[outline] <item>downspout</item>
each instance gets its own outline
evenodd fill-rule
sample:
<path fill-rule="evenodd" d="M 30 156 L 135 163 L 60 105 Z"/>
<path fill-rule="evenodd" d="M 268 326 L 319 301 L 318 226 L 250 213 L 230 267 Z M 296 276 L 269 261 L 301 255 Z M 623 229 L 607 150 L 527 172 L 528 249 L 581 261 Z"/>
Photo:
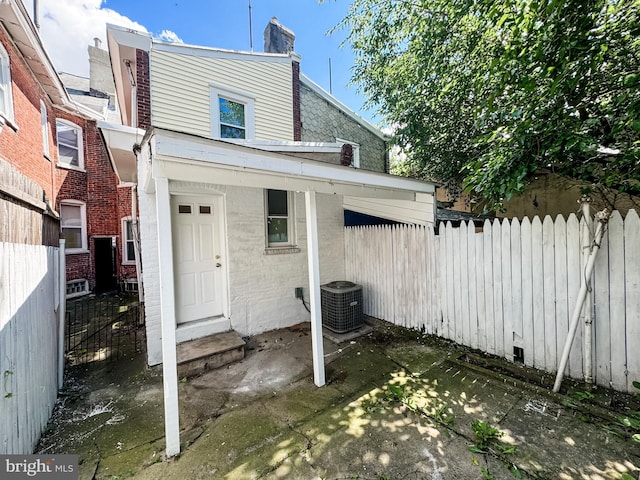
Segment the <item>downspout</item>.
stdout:
<path fill-rule="evenodd" d="M 583 311 L 585 328 L 584 335 L 584 378 L 585 382 L 589 387 L 593 384 L 592 350 L 592 342 L 593 320 L 592 314 L 593 298 L 592 288 L 588 288 L 587 297 L 587 301 Z M 585 224 L 582 234 L 582 267 L 586 269 L 591 242 L 591 235 L 593 224 L 590 212 L 590 198 L 586 195 L 581 196 L 581 204 L 583 216 Z M 586 276 L 585 277 L 586 284 L 590 287 L 591 278 Z"/>
<path fill-rule="evenodd" d="M 139 226 L 137 210 L 137 184 L 131 187 L 132 217 L 132 231 L 134 239 L 134 254 L 136 270 L 136 279 L 138 287 L 139 299 L 140 304 L 144 302 L 144 296 L 142 280 L 141 268 L 140 247 Z"/>
<path fill-rule="evenodd" d="M 577 328 L 579 322 L 582 306 L 587 296 L 589 285 L 588 279 L 590 278 L 594 267 L 597 254 L 600 248 L 600 244 L 609 215 L 609 211 L 605 210 L 596 215 L 598 223 L 592 248 L 585 268 L 585 272 L 581 282 L 581 286 L 576 304 L 573 311 L 568 335 L 565 343 L 557 373 L 556 379 L 554 384 L 553 391 L 557 393 L 560 388 Z"/>

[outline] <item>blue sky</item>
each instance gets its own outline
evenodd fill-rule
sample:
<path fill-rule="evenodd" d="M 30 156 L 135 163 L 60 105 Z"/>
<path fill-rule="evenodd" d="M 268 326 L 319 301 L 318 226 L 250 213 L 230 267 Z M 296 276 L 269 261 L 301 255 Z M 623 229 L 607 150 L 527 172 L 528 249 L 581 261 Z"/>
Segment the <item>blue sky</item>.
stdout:
<path fill-rule="evenodd" d="M 249 51 L 249 0 L 41 0 L 41 35 L 58 71 L 88 76 L 88 63 L 85 52 L 93 37 L 105 38 L 105 23 L 112 23 L 148 31 L 155 36 L 178 37 L 183 43 Z M 296 33 L 295 51 L 302 56 L 301 68 L 304 73 L 323 88 L 329 91 L 329 58 L 332 65 L 332 91 L 335 97 L 371 122 L 373 113 L 362 109 L 364 99 L 350 83 L 353 56 L 349 46 L 340 47 L 347 33 L 339 31 L 329 35 L 328 31 L 338 24 L 348 11 L 350 0 L 325 0 L 322 4 L 315 0 L 251 0 L 253 25 L 253 51 L 263 51 L 263 31 L 272 16 L 276 16 L 282 24 Z M 23 0 L 29 9 L 30 0 Z"/>

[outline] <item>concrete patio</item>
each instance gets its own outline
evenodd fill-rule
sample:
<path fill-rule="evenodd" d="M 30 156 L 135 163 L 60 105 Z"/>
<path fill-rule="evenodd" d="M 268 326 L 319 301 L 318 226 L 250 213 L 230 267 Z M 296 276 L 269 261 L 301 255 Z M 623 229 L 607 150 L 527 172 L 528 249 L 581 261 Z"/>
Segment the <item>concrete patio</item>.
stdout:
<path fill-rule="evenodd" d="M 612 479 L 637 478 L 640 470 L 640 445 L 630 440 L 629 432 L 616 421 L 629 408 L 638 410 L 638 398 L 601 392 L 593 396 L 574 385 L 567 395 L 551 395 L 548 389 L 522 380 L 464 361 L 470 358 L 466 349 L 377 321 L 371 334 L 338 345 L 325 339 L 328 385 L 315 388 L 312 377 L 309 324 L 268 333 L 249 339 L 245 360 L 193 378 L 182 378 L 180 385 L 182 455 L 178 458 L 164 459 L 162 388 L 161 368 L 145 368 L 144 357 L 77 368 L 68 373 L 67 387 L 38 452 L 79 454 L 81 479 L 370 479 L 374 480 L 518 478 L 572 479 Z M 504 433 L 492 435 L 477 422 L 475 429 L 486 434 L 478 438 L 471 423 L 480 420 Z"/>

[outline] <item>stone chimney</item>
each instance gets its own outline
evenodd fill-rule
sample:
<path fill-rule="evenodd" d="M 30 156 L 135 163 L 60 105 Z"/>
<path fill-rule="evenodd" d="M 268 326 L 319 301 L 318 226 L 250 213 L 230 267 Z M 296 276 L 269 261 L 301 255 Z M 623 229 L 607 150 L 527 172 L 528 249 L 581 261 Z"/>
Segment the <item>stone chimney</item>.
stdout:
<path fill-rule="evenodd" d="M 115 95 L 115 87 L 110 62 L 109 53 L 105 50 L 101 49 L 101 40 L 98 38 L 94 38 L 94 45 L 88 47 L 90 70 L 90 95 L 103 98 L 107 98 L 111 95 Z"/>
<path fill-rule="evenodd" d="M 288 54 L 294 51 L 295 34 L 289 29 L 281 25 L 276 17 L 272 17 L 265 29 L 264 34 L 264 53 L 275 53 Z"/>

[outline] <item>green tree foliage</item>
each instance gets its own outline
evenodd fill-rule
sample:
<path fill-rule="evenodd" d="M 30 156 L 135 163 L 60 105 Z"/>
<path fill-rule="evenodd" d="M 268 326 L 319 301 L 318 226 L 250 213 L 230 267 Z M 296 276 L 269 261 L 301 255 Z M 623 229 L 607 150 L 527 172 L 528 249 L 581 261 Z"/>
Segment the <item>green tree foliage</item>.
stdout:
<path fill-rule="evenodd" d="M 640 192 L 640 0 L 353 0 L 349 13 L 337 28 L 345 28 L 356 58 L 352 77 L 371 105 L 386 121 L 397 127 L 395 142 L 409 152 L 405 170 L 474 191 L 492 207 L 522 191 L 529 178 L 541 167 L 593 184 L 636 194 Z"/>

